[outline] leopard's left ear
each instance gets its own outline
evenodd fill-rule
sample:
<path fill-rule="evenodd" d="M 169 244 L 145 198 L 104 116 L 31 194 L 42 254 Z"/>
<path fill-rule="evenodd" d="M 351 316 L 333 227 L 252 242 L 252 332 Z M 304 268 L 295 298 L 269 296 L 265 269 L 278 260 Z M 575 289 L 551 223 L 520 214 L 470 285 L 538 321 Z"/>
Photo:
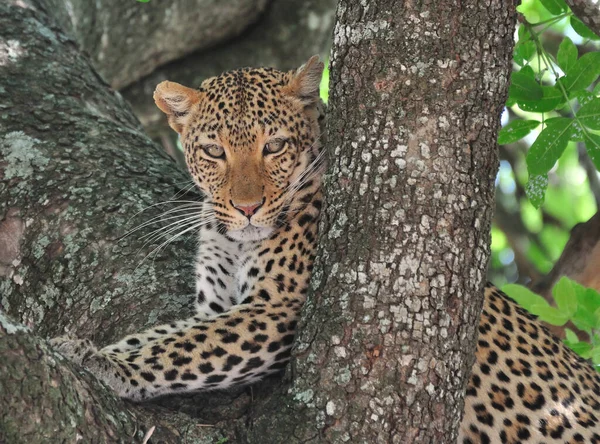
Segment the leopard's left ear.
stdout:
<path fill-rule="evenodd" d="M 319 56 L 315 55 L 293 73 L 292 77 L 287 86 L 285 86 L 283 92 L 299 99 L 306 106 L 310 106 L 320 102 L 320 84 L 324 68 L 324 63 L 320 61 Z"/>
<path fill-rule="evenodd" d="M 198 90 L 186 87 L 175 82 L 163 81 L 156 88 L 153 97 L 157 106 L 167 115 L 169 124 L 176 132 L 181 133 L 185 125 L 189 119 L 190 112 L 193 106 L 200 101 L 200 93 Z"/>

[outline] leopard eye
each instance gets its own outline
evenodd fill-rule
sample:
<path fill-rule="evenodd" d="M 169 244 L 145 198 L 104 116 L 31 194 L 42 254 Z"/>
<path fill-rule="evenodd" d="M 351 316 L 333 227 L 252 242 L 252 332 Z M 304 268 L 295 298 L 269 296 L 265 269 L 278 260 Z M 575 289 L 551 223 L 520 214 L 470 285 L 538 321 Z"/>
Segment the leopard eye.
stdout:
<path fill-rule="evenodd" d="M 286 146 L 287 144 L 287 140 L 283 139 L 278 139 L 270 141 L 269 142 L 265 144 L 263 151 L 264 154 L 273 154 L 281 152 Z"/>
<path fill-rule="evenodd" d="M 216 145 L 206 145 L 202 146 L 203 151 L 209 156 L 213 158 L 223 158 L 225 157 L 225 153 L 223 147 Z"/>

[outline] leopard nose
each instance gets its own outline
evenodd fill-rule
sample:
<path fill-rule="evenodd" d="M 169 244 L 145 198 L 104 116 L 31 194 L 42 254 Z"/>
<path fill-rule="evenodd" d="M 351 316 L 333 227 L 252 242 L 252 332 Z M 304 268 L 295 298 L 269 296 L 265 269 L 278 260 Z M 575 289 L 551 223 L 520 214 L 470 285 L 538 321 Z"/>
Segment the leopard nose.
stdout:
<path fill-rule="evenodd" d="M 250 217 L 256 213 L 264 203 L 264 199 L 261 201 L 249 204 L 245 203 L 235 203 L 232 201 L 230 201 L 233 207 L 237 209 L 240 212 L 247 217 Z"/>

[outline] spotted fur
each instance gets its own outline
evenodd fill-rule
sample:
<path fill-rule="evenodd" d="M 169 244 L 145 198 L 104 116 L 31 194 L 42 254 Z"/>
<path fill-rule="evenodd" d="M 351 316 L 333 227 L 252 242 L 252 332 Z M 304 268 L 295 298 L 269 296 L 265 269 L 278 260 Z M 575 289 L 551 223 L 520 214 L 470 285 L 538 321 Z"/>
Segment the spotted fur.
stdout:
<path fill-rule="evenodd" d="M 323 65 L 314 58 L 294 73 L 265 69 L 243 69 L 206 80 L 197 91 L 168 81 L 158 85 L 155 95 L 156 104 L 167 114 L 171 126 L 181 135 L 190 172 L 199 188 L 207 195 L 206 210 L 214 213 L 217 222 L 202 227 L 196 266 L 196 316 L 153 328 L 97 351 L 89 341 L 60 338 L 54 341 L 57 348 L 76 362 L 82 364 L 126 398 L 142 400 L 168 393 L 220 388 L 250 383 L 285 367 L 294 337 L 299 311 L 305 300 L 313 262 L 321 200 L 321 178 L 319 132 L 320 103 L 317 89 Z M 492 285 L 486 288 L 475 362 L 466 394 L 464 417 L 460 427 L 460 443 L 512 443 L 587 442 L 600 444 L 600 377 L 589 363 L 576 356 L 535 319 Z"/>
<path fill-rule="evenodd" d="M 486 443 L 600 443 L 600 375 L 588 362 L 579 357 L 548 331 L 538 320 L 493 286 L 488 284 L 485 291 L 484 305 L 479 324 L 479 333 L 475 361 L 465 397 L 465 412 L 461 426 L 459 443 L 465 444 Z"/>
<path fill-rule="evenodd" d="M 318 88 L 324 65 L 315 57 L 296 71 L 284 72 L 271 69 L 240 69 L 206 80 L 199 89 L 187 88 L 172 82 L 163 82 L 155 89 L 155 102 L 167 115 L 170 124 L 180 135 L 190 173 L 198 186 L 206 194 L 205 211 L 214 214 L 216 222 L 203 226 L 199 233 L 200 245 L 196 261 L 196 315 L 129 336 L 98 351 L 89 342 L 60 338 L 53 341 L 56 347 L 76 362 L 81 363 L 125 398 L 142 400 L 174 392 L 223 388 L 250 383 L 284 368 L 289 358 L 299 312 L 305 300 L 313 264 L 318 222 L 322 199 L 320 186 L 323 167 L 318 125 L 323 112 Z"/>

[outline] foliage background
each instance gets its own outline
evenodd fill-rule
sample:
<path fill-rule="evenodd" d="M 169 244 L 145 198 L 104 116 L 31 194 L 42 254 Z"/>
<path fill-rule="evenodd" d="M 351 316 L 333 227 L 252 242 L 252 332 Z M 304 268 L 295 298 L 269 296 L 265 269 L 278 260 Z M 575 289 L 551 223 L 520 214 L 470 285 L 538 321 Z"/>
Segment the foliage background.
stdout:
<path fill-rule="evenodd" d="M 543 204 L 536 209 L 525 193 L 528 177 L 526 158 L 527 152 L 539 134 L 541 126 L 523 139 L 500 147 L 501 164 L 497 180 L 497 201 L 496 214 L 492 234 L 492 255 L 489 279 L 500 286 L 510 282 L 527 283 L 548 273 L 562 252 L 569 238 L 569 231 L 578 223 L 586 221 L 597 212 L 600 195 L 597 169 L 591 161 L 583 143 L 570 141 L 563 154 L 548 174 L 548 186 Z M 517 41 L 516 52 L 519 48 L 518 41 L 528 23 L 548 22 L 549 26 L 541 33 L 540 40 L 545 50 L 554 61 L 561 43 L 566 36 L 576 44 L 580 56 L 599 50 L 598 39 L 590 32 L 584 38 L 573 29 L 567 7 L 560 1 L 524 0 L 518 8 L 522 18 L 515 37 Z M 516 103 L 506 108 L 502 118 L 503 126 L 515 119 L 530 119 L 541 120 L 565 114 L 565 110 L 542 114 L 523 111 Z M 537 54 L 533 54 L 528 63 L 543 84 L 554 84 L 554 77 Z M 557 15 L 551 12 L 547 7 L 567 11 Z M 589 89 L 597 97 L 596 79 Z M 549 22 L 561 15 L 565 16 L 553 23 Z M 515 62 L 515 72 L 520 66 Z"/>

